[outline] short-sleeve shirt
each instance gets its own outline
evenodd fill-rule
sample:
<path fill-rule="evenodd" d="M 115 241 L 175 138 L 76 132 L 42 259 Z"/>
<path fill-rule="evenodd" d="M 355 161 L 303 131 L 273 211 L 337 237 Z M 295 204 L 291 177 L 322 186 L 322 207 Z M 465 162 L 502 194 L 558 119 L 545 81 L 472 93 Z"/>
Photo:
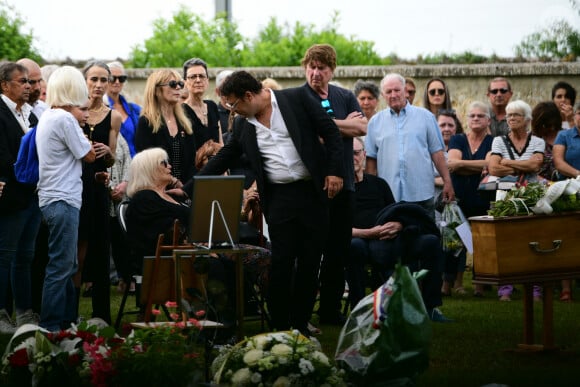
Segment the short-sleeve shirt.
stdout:
<path fill-rule="evenodd" d="M 90 151 L 91 145 L 73 115 L 62 109 L 47 109 L 43 114 L 38 124 L 36 138 L 39 161 L 39 179 L 38 186 L 39 206 L 42 207 L 54 202 L 62 200 L 73 207 L 80 209 L 82 202 L 82 194 L 83 184 L 81 179 L 82 169 L 81 159 Z"/>
<path fill-rule="evenodd" d="M 573 167 L 580 170 L 580 134 L 577 128 L 572 128 L 570 129 L 566 129 L 559 132 L 553 145 L 562 145 L 565 147 L 564 160 Z"/>
<path fill-rule="evenodd" d="M 387 181 L 392 191 L 396 201 L 418 202 L 433 198 L 435 193 L 433 179 L 432 154 L 444 150 L 444 143 L 434 115 L 424 108 L 413 106 L 408 103 L 398 114 L 389 108 L 383 110 L 374 115 L 369 122 L 365 142 L 365 149 L 368 157 L 377 159 L 377 175 Z"/>
<path fill-rule="evenodd" d="M 533 154 L 538 153 L 544 154 L 545 148 L 545 141 L 542 139 L 529 133 L 526 144 L 522 152 L 518 152 L 511 141 L 509 137 L 503 136 L 499 136 L 494 138 L 491 151 L 492 155 L 498 155 L 506 159 L 512 159 L 504 138 L 507 140 L 507 143 L 513 154 L 513 160 L 527 160 L 531 158 Z"/>

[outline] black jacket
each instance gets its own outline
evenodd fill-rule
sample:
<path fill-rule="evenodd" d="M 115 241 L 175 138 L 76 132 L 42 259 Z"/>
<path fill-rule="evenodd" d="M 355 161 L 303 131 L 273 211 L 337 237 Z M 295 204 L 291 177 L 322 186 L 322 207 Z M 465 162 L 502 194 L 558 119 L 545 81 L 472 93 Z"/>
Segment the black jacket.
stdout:
<path fill-rule="evenodd" d="M 0 214 L 4 214 L 22 209 L 26 207 L 34 196 L 36 187 L 35 185 L 22 184 L 17 181 L 14 172 L 14 164 L 16 161 L 20 145 L 21 139 L 24 133 L 19 123 L 2 98 L 0 98 L 0 180 L 4 181 L 6 184 L 0 197 Z M 38 121 L 37 117 L 31 112 L 29 119 L 31 128 L 37 125 Z"/>

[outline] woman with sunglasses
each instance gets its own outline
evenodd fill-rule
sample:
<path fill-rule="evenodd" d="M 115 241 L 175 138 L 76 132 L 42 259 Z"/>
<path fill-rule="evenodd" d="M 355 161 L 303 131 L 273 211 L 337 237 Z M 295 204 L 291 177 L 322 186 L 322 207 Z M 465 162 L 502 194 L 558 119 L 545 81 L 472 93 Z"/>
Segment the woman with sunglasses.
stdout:
<path fill-rule="evenodd" d="M 136 152 L 134 142 L 135 133 L 137 126 L 141 110 L 140 106 L 134 103 L 128 102 L 126 98 L 121 94 L 126 82 L 128 78 L 125 71 L 123 64 L 117 61 L 108 63 L 111 74 L 110 84 L 106 96 L 106 101 L 110 108 L 120 113 L 122 118 L 122 122 L 120 132 L 129 146 L 130 154 L 132 158 Z"/>
<path fill-rule="evenodd" d="M 89 93 L 89 116 L 83 129 L 85 135 L 93 145 L 97 157 L 95 163 L 83 163 L 83 171 L 82 176 L 83 186 L 78 239 L 78 251 L 79 273 L 75 278 L 75 286 L 80 289 L 81 280 L 86 284 L 87 296 L 91 296 L 93 309 L 92 317 L 99 317 L 109 323 L 111 322 L 110 310 L 109 249 L 110 244 L 109 219 L 110 198 L 108 189 L 109 179 L 107 168 L 113 165 L 115 160 L 117 137 L 119 133 L 122 119 L 120 114 L 106 106 L 103 99 L 108 89 L 111 73 L 105 62 L 93 61 L 87 64 L 83 70 Z"/>
<path fill-rule="evenodd" d="M 431 112 L 437 117 L 439 110 L 444 109 L 452 109 L 451 100 L 450 94 L 447 86 L 443 80 L 439 78 L 432 78 L 427 82 L 423 98 L 424 107 Z"/>
<path fill-rule="evenodd" d="M 185 113 L 191 122 L 196 142 L 196 150 L 209 140 L 223 144 L 222 133 L 217 104 L 211 100 L 204 100 L 203 98 L 209 86 L 209 80 L 208 76 L 207 65 L 202 59 L 197 58 L 193 58 L 186 61 L 183 66 L 183 76 L 185 80 L 185 86 L 189 93 L 183 107 Z"/>
<path fill-rule="evenodd" d="M 167 188 L 177 188 L 182 186 L 182 182 L 191 179 L 195 172 L 195 162 L 196 146 L 191 123 L 184 112 L 181 101 L 181 96 L 184 85 L 180 75 L 177 71 L 169 69 L 161 69 L 152 73 L 147 80 L 145 87 L 143 108 L 135 136 L 135 145 L 138 152 L 155 147 L 159 147 L 165 150 L 169 156 L 169 160 L 172 166 L 172 174 L 174 178 Z"/>

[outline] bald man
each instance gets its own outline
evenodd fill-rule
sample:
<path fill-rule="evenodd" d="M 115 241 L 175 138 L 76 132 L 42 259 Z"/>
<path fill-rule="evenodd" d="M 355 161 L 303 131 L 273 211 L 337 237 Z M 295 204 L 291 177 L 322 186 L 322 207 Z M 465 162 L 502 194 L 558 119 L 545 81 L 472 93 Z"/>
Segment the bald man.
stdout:
<path fill-rule="evenodd" d="M 42 114 L 48 107 L 44 101 L 40 100 L 42 82 L 43 82 L 41 70 L 39 65 L 34 61 L 27 58 L 23 58 L 15 62 L 25 67 L 28 71 L 28 78 L 30 86 L 30 92 L 29 97 L 28 104 L 32 106 L 32 111 L 39 120 Z"/>

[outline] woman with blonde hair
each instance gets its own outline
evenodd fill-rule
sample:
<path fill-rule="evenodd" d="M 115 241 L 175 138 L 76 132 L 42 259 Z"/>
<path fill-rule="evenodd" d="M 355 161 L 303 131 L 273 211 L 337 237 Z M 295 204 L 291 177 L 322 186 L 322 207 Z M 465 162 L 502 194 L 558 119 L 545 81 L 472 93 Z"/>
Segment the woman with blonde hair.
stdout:
<path fill-rule="evenodd" d="M 145 86 L 143 107 L 135 137 L 135 145 L 138 152 L 154 147 L 159 147 L 167 152 L 169 161 L 173 167 L 171 171 L 174 178 L 169 185 L 176 188 L 181 186 L 183 181 L 191 179 L 195 172 L 195 141 L 191 124 L 184 112 L 181 102 L 181 95 L 184 84 L 179 73 L 170 69 L 160 69 L 150 75 Z"/>

